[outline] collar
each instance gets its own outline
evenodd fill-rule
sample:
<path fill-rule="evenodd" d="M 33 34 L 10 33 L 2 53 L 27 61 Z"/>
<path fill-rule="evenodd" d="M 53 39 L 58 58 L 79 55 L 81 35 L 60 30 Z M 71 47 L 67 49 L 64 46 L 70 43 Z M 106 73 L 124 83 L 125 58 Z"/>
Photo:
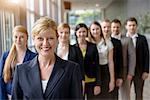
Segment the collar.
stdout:
<path fill-rule="evenodd" d="M 126 33 L 126 36 L 129 37 L 134 38 L 138 37 L 138 34 L 136 32 L 134 35 L 130 36 L 129 33 Z"/>
<path fill-rule="evenodd" d="M 111 37 L 115 38 L 120 40 L 121 38 L 121 33 L 117 34 L 119 35 L 113 35 L 112 33 Z"/>

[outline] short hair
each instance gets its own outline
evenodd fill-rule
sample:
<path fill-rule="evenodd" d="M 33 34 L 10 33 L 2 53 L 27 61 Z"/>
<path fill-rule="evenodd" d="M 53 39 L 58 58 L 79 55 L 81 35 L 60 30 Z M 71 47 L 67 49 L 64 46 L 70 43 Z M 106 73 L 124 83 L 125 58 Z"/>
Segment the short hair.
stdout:
<path fill-rule="evenodd" d="M 69 24 L 65 23 L 62 23 L 58 25 L 57 30 L 61 29 L 68 28 L 70 32 L 70 28 Z"/>
<path fill-rule="evenodd" d="M 56 36 L 58 36 L 57 33 L 57 26 L 55 22 L 55 20 L 54 22 L 51 18 L 47 17 L 42 17 L 36 21 L 32 29 L 32 33 L 31 31 L 32 35 L 33 38 L 41 32 L 43 32 L 47 30 L 54 29 L 52 30 L 56 31 Z"/>
<path fill-rule="evenodd" d="M 105 19 L 101 22 L 106 22 L 110 23 L 112 22 L 108 19 Z"/>
<path fill-rule="evenodd" d="M 119 23 L 121 27 L 121 21 L 118 19 L 113 19 L 111 23 Z"/>
<path fill-rule="evenodd" d="M 127 22 L 129 21 L 133 21 L 137 24 L 135 25 L 138 25 L 138 23 L 135 17 L 131 17 L 129 18 L 125 21 L 125 25 L 127 25 Z"/>

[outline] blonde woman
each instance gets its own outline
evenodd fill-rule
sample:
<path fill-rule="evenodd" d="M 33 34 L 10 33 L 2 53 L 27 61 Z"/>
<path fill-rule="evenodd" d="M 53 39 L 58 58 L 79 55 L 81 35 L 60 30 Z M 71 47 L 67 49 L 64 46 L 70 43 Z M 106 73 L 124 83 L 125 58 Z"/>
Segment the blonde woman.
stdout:
<path fill-rule="evenodd" d="M 16 69 L 13 83 L 14 85 L 12 93 L 12 98 L 15 99 L 35 99 L 39 100 L 50 99 L 54 100 L 59 99 L 70 99 L 79 100 L 82 96 L 82 83 L 80 77 L 79 68 L 79 64 L 75 63 L 65 60 L 62 59 L 55 54 L 55 50 L 57 45 L 57 27 L 55 22 L 51 19 L 47 17 L 43 17 L 36 21 L 36 22 L 32 29 L 32 35 L 36 49 L 38 54 L 34 59 L 26 63 L 17 66 Z"/>
<path fill-rule="evenodd" d="M 10 51 L 6 52 L 1 56 L 0 63 L 0 98 L 1 100 L 4 99 L 10 99 L 11 97 L 11 93 L 12 83 L 13 75 L 15 68 L 15 66 L 22 63 L 30 60 L 34 57 L 35 57 L 36 54 L 31 51 L 27 48 L 27 45 L 28 33 L 25 27 L 20 25 L 19 25 L 15 27 L 14 26 L 13 33 L 13 43 L 11 48 Z"/>

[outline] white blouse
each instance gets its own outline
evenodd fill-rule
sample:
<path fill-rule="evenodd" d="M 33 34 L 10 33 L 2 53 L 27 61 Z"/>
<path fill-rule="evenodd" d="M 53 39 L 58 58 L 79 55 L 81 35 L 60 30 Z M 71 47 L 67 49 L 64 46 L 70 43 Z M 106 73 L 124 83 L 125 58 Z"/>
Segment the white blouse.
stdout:
<path fill-rule="evenodd" d="M 45 91 L 47 86 L 48 80 L 42 80 L 42 84 L 43 94 Z"/>
<path fill-rule="evenodd" d="M 106 45 L 103 39 L 97 44 L 97 47 L 99 55 L 99 64 L 102 65 L 108 64 L 108 55 L 109 51 L 113 49 L 113 45 L 111 41 L 109 40 L 110 39 L 106 40 Z"/>

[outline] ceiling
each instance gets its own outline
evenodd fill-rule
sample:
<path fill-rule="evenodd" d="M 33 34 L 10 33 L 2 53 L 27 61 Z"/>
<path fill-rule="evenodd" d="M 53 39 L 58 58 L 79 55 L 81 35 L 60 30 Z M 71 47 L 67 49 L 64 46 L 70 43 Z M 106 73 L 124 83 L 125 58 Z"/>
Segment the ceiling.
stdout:
<path fill-rule="evenodd" d="M 72 10 L 83 9 L 83 10 L 88 9 L 104 8 L 105 8 L 114 0 L 63 0 L 66 1 L 70 1 L 71 3 L 71 8 Z"/>

